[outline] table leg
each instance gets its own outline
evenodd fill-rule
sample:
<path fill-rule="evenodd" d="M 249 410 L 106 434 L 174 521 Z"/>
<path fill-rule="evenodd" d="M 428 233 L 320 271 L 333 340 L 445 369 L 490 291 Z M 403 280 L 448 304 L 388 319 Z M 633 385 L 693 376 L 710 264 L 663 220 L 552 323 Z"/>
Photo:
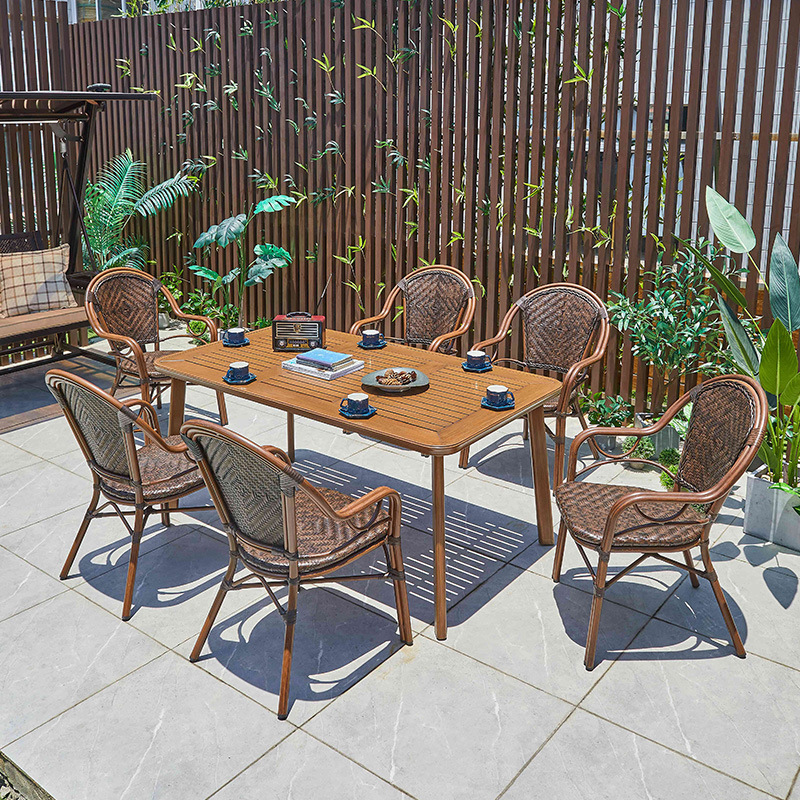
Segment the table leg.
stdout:
<path fill-rule="evenodd" d="M 447 635 L 446 578 L 445 523 L 444 458 L 435 454 L 432 458 L 432 507 L 433 529 L 434 571 L 435 634 L 438 640 L 445 640 Z"/>
<path fill-rule="evenodd" d="M 184 420 L 185 404 L 186 382 L 173 377 L 171 381 L 169 418 L 168 431 L 168 436 L 178 435 Z"/>
<path fill-rule="evenodd" d="M 553 545 L 554 541 L 552 514 L 551 497 L 544 416 L 543 409 L 539 407 L 529 412 L 528 417 L 529 442 L 533 476 L 534 490 L 537 514 L 538 542 L 543 545 Z"/>
<path fill-rule="evenodd" d="M 295 418 L 293 413 L 287 411 L 287 453 L 291 461 L 295 461 Z"/>

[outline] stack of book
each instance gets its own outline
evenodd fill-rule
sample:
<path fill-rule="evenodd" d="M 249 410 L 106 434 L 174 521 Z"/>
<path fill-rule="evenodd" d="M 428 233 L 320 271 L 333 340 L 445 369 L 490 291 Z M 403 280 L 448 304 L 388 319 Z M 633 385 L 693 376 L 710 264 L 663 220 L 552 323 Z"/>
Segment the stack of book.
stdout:
<path fill-rule="evenodd" d="M 364 361 L 355 359 L 351 355 L 335 352 L 320 348 L 317 348 L 301 354 L 282 362 L 283 368 L 298 373 L 327 380 L 331 380 L 361 369 L 364 365 Z"/>

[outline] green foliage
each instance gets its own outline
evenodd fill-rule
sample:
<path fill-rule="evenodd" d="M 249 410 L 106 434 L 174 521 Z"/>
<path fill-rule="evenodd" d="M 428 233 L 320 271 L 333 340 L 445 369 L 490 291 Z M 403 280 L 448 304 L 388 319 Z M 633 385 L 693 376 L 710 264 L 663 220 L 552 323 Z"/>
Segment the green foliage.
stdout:
<path fill-rule="evenodd" d="M 673 470 L 677 467 L 680 461 L 680 453 L 678 449 L 674 448 L 664 448 L 659 454 L 658 459 L 660 464 L 668 469 Z"/>
<path fill-rule="evenodd" d="M 159 275 L 159 279 L 164 287 L 172 294 L 174 298 L 179 305 L 184 293 L 183 286 L 185 282 L 184 275 L 184 270 L 178 266 L 173 266 L 172 270 L 165 270 Z M 165 313 L 169 313 L 171 309 L 168 302 L 161 292 L 158 295 L 158 303 L 159 311 Z"/>
<path fill-rule="evenodd" d="M 635 446 L 635 448 L 629 457 L 638 459 L 651 460 L 655 454 L 655 449 L 652 441 L 647 437 L 639 437 L 637 445 L 637 437 L 631 437 L 624 438 L 622 447 L 624 452 L 626 452 Z"/>
<path fill-rule="evenodd" d="M 144 268 L 149 245 L 141 236 L 126 232 L 134 217 L 149 217 L 171 207 L 179 197 L 185 197 L 197 188 L 199 178 L 182 170 L 177 175 L 148 188 L 146 184 L 147 166 L 144 162 L 135 160 L 130 149 L 112 158 L 101 167 L 94 182 L 87 185 L 85 199 L 85 220 L 88 242 L 98 268 L 127 267 Z"/>
<path fill-rule="evenodd" d="M 581 406 L 587 415 L 589 421 L 592 425 L 606 427 L 622 427 L 628 423 L 633 415 L 634 409 L 632 404 L 619 395 L 613 396 L 607 396 L 601 391 L 580 397 Z"/>
<path fill-rule="evenodd" d="M 674 480 L 670 474 L 666 472 L 661 472 L 659 476 L 659 480 L 662 486 L 669 491 L 673 489 L 675 484 Z"/>

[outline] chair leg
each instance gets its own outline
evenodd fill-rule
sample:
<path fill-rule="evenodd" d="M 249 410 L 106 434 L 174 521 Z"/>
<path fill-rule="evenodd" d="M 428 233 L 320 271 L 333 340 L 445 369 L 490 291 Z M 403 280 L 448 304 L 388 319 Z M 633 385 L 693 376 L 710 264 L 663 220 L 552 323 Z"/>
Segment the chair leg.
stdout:
<path fill-rule="evenodd" d="M 237 557 L 231 554 L 228 568 L 213 602 L 204 624 L 189 658 L 190 661 L 194 662 L 198 660 L 203 647 L 219 612 L 223 601 L 227 593 L 229 583 L 232 579 L 236 569 Z"/>
<path fill-rule="evenodd" d="M 109 395 L 114 396 L 121 383 L 122 379 L 122 372 L 120 367 L 119 362 L 117 362 L 116 369 L 116 373 L 111 387 L 109 390 Z"/>
<path fill-rule="evenodd" d="M 695 589 L 699 587 L 699 580 L 697 576 L 691 569 L 693 565 L 691 554 L 689 550 L 685 550 L 684 553 L 684 558 L 687 565 L 690 568 L 689 573 L 691 585 Z"/>
<path fill-rule="evenodd" d="M 296 623 L 298 584 L 290 584 L 287 601 L 285 622 L 286 626 L 279 697 L 278 715 L 279 719 L 286 719 L 288 715 L 288 703 L 293 647 L 294 631 Z"/>
<path fill-rule="evenodd" d="M 122 614 L 122 618 L 125 622 L 130 619 L 134 586 L 140 543 L 144 525 L 144 511 L 137 508 L 135 514 L 128 571 L 126 583 Z"/>
<path fill-rule="evenodd" d="M 595 658 L 600 619 L 602 608 L 608 564 L 608 554 L 601 551 L 594 583 L 594 588 L 587 639 L 584 664 L 587 670 L 591 671 L 595 665 Z"/>
<path fill-rule="evenodd" d="M 142 399 L 150 403 L 152 399 L 151 392 L 151 388 L 148 380 L 140 378 L 140 391 Z"/>
<path fill-rule="evenodd" d="M 528 440 L 529 436 L 528 420 L 526 415 L 523 419 L 523 429 L 522 436 L 523 440 Z"/>
<path fill-rule="evenodd" d="M 556 418 L 555 435 L 555 448 L 554 461 L 553 484 L 553 491 L 563 482 L 564 473 L 566 417 L 561 415 Z"/>
<path fill-rule="evenodd" d="M 566 541 L 568 534 L 566 523 L 562 520 L 560 524 L 555 553 L 552 577 L 554 582 L 559 583 L 560 577 Z"/>
<path fill-rule="evenodd" d="M 93 488 L 93 494 L 82 521 L 75 539 L 60 573 L 60 579 L 65 580 L 68 576 L 73 563 L 87 530 L 99 501 L 100 495 L 99 485 L 95 484 Z"/>
<path fill-rule="evenodd" d="M 228 425 L 228 419 L 226 403 L 224 393 L 218 390 L 216 393 L 220 422 L 220 424 L 224 426 Z"/>
<path fill-rule="evenodd" d="M 576 400 L 571 404 L 578 418 L 583 430 L 588 430 L 588 424 L 578 401 Z M 595 459 L 599 459 L 601 456 L 593 437 L 588 440 L 589 447 Z"/>
<path fill-rule="evenodd" d="M 169 509 L 170 509 L 170 503 L 166 503 L 161 506 L 162 510 L 161 515 L 162 526 L 167 527 L 171 525 Z"/>
<path fill-rule="evenodd" d="M 470 451 L 470 447 L 468 446 L 461 450 L 459 457 L 459 462 L 458 467 L 465 470 L 468 466 Z"/>
<path fill-rule="evenodd" d="M 746 657 L 746 652 L 720 585 L 709 554 L 707 542 L 700 545 L 702 559 L 707 575 L 727 628 L 737 655 L 742 658 Z"/>
<path fill-rule="evenodd" d="M 408 645 L 413 644 L 413 633 L 411 628 L 410 617 L 400 538 L 394 535 L 387 541 L 387 559 L 390 570 L 396 574 L 392 576 L 394 588 L 396 606 L 400 636 L 403 642 Z"/>

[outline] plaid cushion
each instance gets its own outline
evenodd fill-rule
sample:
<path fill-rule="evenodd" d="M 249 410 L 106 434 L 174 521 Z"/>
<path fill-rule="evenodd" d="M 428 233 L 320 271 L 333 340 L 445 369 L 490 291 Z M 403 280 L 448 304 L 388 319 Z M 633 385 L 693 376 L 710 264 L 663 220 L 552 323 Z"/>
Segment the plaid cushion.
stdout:
<path fill-rule="evenodd" d="M 69 258 L 69 245 L 64 245 L 48 250 L 13 253 L 0 256 L 0 318 L 12 317 L 32 313 L 78 306 L 65 276 Z"/>

